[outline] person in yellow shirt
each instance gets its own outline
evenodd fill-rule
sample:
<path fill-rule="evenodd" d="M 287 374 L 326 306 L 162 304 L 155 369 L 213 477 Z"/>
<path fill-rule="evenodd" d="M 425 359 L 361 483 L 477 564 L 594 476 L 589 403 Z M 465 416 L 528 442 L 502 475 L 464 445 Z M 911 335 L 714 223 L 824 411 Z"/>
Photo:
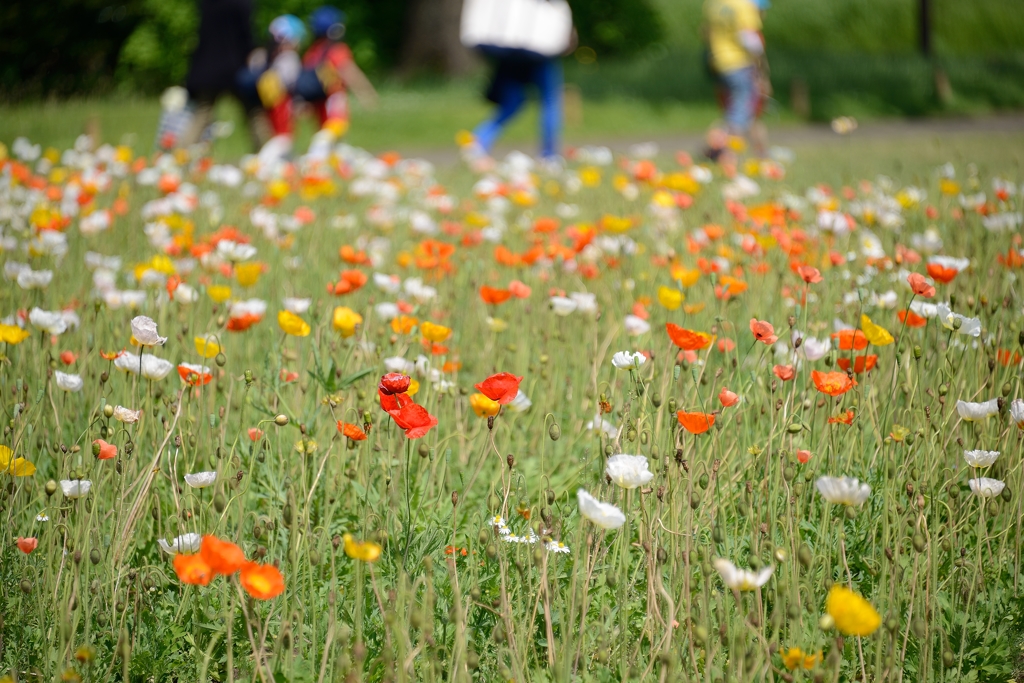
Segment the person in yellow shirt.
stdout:
<path fill-rule="evenodd" d="M 704 32 L 708 50 L 709 67 L 722 86 L 725 97 L 725 120 L 729 135 L 745 137 L 749 134 L 759 109 L 765 80 L 766 68 L 761 17 L 761 4 L 767 6 L 766 0 L 706 0 L 704 7 Z M 716 145 L 712 144 L 709 156 L 717 159 Z"/>

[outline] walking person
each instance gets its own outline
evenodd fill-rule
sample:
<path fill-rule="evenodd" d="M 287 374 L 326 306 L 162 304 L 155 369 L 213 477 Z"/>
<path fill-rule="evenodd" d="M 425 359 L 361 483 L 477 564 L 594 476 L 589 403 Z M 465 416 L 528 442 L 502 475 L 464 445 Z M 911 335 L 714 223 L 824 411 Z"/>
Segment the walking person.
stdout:
<path fill-rule="evenodd" d="M 749 137 L 765 98 L 769 93 L 760 7 L 752 0 L 706 0 L 704 7 L 704 33 L 707 44 L 709 67 L 720 85 L 725 112 L 725 131 L 714 129 L 709 133 L 707 156 L 717 161 L 728 152 L 729 136 L 745 139 Z M 764 135 L 757 135 L 754 141 L 756 146 L 763 145 Z"/>
<path fill-rule="evenodd" d="M 462 20 L 462 41 L 468 47 L 476 48 L 493 62 L 493 74 L 485 97 L 497 106 L 493 116 L 479 125 L 473 132 L 473 141 L 465 151 L 470 163 L 480 169 L 489 164 L 493 146 L 509 121 L 515 117 L 527 100 L 527 89 L 532 86 L 538 89 L 541 112 L 541 158 L 549 163 L 557 163 L 561 150 L 563 71 L 559 58 L 574 47 L 575 39 L 571 11 L 565 0 L 466 0 Z M 506 21 L 509 16 L 518 17 L 516 22 Z"/>
<path fill-rule="evenodd" d="M 244 68 L 253 46 L 252 23 L 253 0 L 200 0 L 200 17 L 198 46 L 192 56 L 186 85 L 192 110 L 192 120 L 181 139 L 181 146 L 188 147 L 199 142 L 204 131 L 214 120 L 214 105 L 225 94 L 236 94 L 236 76 Z M 249 104 L 245 106 L 250 136 L 254 150 L 258 149 L 271 135 L 269 125 L 261 106 Z"/>

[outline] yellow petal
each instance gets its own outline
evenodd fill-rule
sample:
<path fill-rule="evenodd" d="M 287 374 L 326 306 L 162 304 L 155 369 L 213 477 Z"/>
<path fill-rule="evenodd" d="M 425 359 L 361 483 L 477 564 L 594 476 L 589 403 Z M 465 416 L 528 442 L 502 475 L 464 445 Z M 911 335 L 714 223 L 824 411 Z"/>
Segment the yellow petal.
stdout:
<path fill-rule="evenodd" d="M 219 345 L 211 337 L 200 337 L 196 336 L 194 340 L 195 347 L 197 352 L 202 358 L 207 359 L 217 356 L 221 349 Z"/>
<path fill-rule="evenodd" d="M 884 346 L 894 343 L 894 338 L 886 329 L 872 322 L 867 315 L 861 315 L 861 328 L 869 342 L 876 346 Z"/>

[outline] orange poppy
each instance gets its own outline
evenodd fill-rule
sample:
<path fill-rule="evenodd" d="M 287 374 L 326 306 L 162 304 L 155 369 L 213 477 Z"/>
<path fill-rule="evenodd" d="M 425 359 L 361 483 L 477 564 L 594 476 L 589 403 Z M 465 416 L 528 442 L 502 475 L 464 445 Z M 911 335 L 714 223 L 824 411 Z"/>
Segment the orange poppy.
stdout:
<path fill-rule="evenodd" d="M 935 280 L 944 284 L 947 284 L 953 280 L 957 275 L 959 271 L 954 268 L 945 267 L 937 263 L 929 263 L 926 268 L 928 275 Z"/>
<path fill-rule="evenodd" d="M 357 425 L 341 421 L 337 421 L 337 427 L 338 431 L 351 440 L 356 441 L 361 441 L 366 439 L 367 437 L 366 433 Z"/>
<path fill-rule="evenodd" d="M 772 324 L 766 321 L 762 321 L 752 318 L 749 323 L 750 329 L 754 336 L 756 341 L 760 341 L 768 345 L 774 344 L 779 338 L 774 333 L 774 328 Z"/>
<path fill-rule="evenodd" d="M 730 407 L 735 405 L 739 402 L 739 397 L 736 393 L 729 390 L 724 386 L 719 393 L 719 399 L 723 406 L 724 407 Z"/>
<path fill-rule="evenodd" d="M 198 554 L 179 554 L 174 555 L 173 567 L 180 581 L 186 584 L 204 586 L 208 585 L 215 575 L 208 563 Z"/>
<path fill-rule="evenodd" d="M 484 303 L 491 305 L 497 305 L 503 303 L 514 295 L 510 290 L 493 288 L 484 284 L 480 289 L 480 296 Z"/>
<path fill-rule="evenodd" d="M 868 346 L 868 339 L 861 330 L 845 329 L 830 334 L 832 338 L 838 340 L 838 348 L 841 350 L 862 350 Z"/>
<path fill-rule="evenodd" d="M 199 555 L 214 574 L 230 575 L 242 568 L 247 562 L 242 549 L 233 543 L 219 539 L 212 535 L 203 535 Z"/>
<path fill-rule="evenodd" d="M 117 445 L 109 443 L 102 439 L 96 439 L 93 443 L 95 457 L 99 460 L 109 460 L 117 457 Z"/>
<path fill-rule="evenodd" d="M 713 339 L 711 335 L 686 329 L 672 323 L 666 323 L 666 329 L 669 336 L 673 343 L 681 349 L 688 351 L 696 351 L 706 348 L 712 343 Z"/>
<path fill-rule="evenodd" d="M 519 391 L 519 386 L 523 378 L 507 372 L 502 372 L 489 377 L 482 382 L 475 385 L 475 388 L 491 400 L 503 405 L 510 403 L 515 399 Z"/>
<path fill-rule="evenodd" d="M 681 426 L 687 431 L 692 434 L 701 434 L 706 432 L 714 425 L 716 417 L 715 413 L 688 412 L 681 410 L 677 412 L 677 418 Z"/>
<path fill-rule="evenodd" d="M 344 262 L 355 265 L 369 265 L 371 262 L 365 251 L 361 250 L 357 250 L 353 247 L 349 245 L 343 245 L 339 251 L 339 256 Z"/>
<path fill-rule="evenodd" d="M 115 360 L 125 353 L 125 349 L 121 349 L 123 350 L 112 352 L 107 352 L 100 349 L 100 355 L 104 360 L 111 361 Z"/>
<path fill-rule="evenodd" d="M 812 284 L 818 283 L 822 281 L 822 277 L 820 271 L 812 266 L 806 265 L 802 265 L 796 268 L 797 274 L 802 278 L 805 283 Z"/>
<path fill-rule="evenodd" d="M 911 273 L 907 279 L 915 295 L 927 298 L 931 298 L 936 294 L 936 290 L 934 286 L 926 280 L 923 276 L 918 273 Z"/>
<path fill-rule="evenodd" d="M 534 222 L 532 230 L 538 233 L 549 233 L 557 231 L 559 227 L 559 222 L 557 219 L 550 217 L 541 217 Z"/>
<path fill-rule="evenodd" d="M 857 356 L 852 366 L 854 374 L 860 374 L 869 371 L 875 367 L 877 362 L 878 356 L 874 354 L 863 356 Z M 837 360 L 838 365 L 845 371 L 850 371 L 851 363 L 849 358 L 842 357 Z"/>
<path fill-rule="evenodd" d="M 283 576 L 276 566 L 269 564 L 260 564 L 253 562 L 247 564 L 241 569 L 240 582 L 245 591 L 254 598 L 261 600 L 269 600 L 281 594 L 285 588 Z"/>
<path fill-rule="evenodd" d="M 897 312 L 897 316 L 901 323 L 913 328 L 924 327 L 927 323 L 927 319 L 909 310 L 902 310 Z"/>
<path fill-rule="evenodd" d="M 262 437 L 264 432 L 258 428 L 254 427 L 248 429 L 247 433 L 251 441 L 255 442 Z"/>
<path fill-rule="evenodd" d="M 773 368 L 773 373 L 783 382 L 792 380 L 795 376 L 795 368 L 790 365 L 775 365 Z"/>
<path fill-rule="evenodd" d="M 1000 365 L 1007 366 L 1017 365 L 1021 361 L 1022 356 L 1019 352 L 1006 349 L 998 349 L 996 354 Z"/>
<path fill-rule="evenodd" d="M 521 265 L 523 261 L 521 257 L 513 252 L 503 245 L 500 245 L 495 248 L 494 257 L 499 264 L 511 267 Z"/>
<path fill-rule="evenodd" d="M 246 331 L 253 325 L 260 322 L 262 318 L 261 317 L 251 313 L 247 313 L 242 315 L 230 318 L 227 324 L 227 330 L 237 332 Z"/>
<path fill-rule="evenodd" d="M 857 383 L 844 372 L 823 372 L 815 370 L 811 374 L 811 378 L 817 389 L 821 392 L 829 395 L 835 397 L 847 392 L 854 387 Z"/>
<path fill-rule="evenodd" d="M 532 293 L 532 289 L 524 283 L 518 280 L 514 280 L 509 283 L 508 289 L 514 298 L 525 299 L 530 297 Z"/>
<path fill-rule="evenodd" d="M 732 351 L 737 347 L 734 341 L 728 338 L 722 338 L 718 340 L 717 345 L 718 350 L 723 353 L 727 353 Z"/>
<path fill-rule="evenodd" d="M 368 278 L 365 274 L 357 270 L 347 270 L 340 273 L 340 278 L 338 283 L 328 283 L 328 291 L 336 295 L 344 295 L 358 290 L 367 282 Z"/>
<path fill-rule="evenodd" d="M 848 425 L 852 424 L 854 417 L 854 410 L 847 410 L 846 412 L 827 419 L 829 424 L 839 424 L 839 423 Z"/>

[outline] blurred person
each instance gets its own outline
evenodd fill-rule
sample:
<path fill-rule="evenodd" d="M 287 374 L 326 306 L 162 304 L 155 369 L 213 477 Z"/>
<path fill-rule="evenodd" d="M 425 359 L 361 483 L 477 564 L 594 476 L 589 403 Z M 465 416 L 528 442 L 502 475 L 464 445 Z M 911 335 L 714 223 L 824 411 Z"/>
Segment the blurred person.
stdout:
<path fill-rule="evenodd" d="M 750 137 L 758 154 L 763 154 L 766 143 L 766 132 L 762 124 L 754 125 L 763 106 L 764 100 L 771 93 L 767 73 L 760 3 L 767 7 L 767 0 L 706 0 L 704 7 L 704 34 L 708 50 L 708 67 L 718 81 L 725 112 L 725 130 L 714 128 L 709 132 L 707 156 L 730 167 L 734 162 L 730 150 L 730 137 L 743 140 Z"/>
<path fill-rule="evenodd" d="M 541 156 L 546 162 L 557 163 L 560 158 L 562 119 L 562 69 L 559 58 L 574 47 L 576 37 L 569 5 L 563 0 L 466 0 L 463 10 L 461 36 L 464 45 L 477 49 L 493 61 L 492 77 L 485 97 L 498 106 L 493 116 L 479 125 L 473 132 L 473 139 L 466 149 L 467 157 L 474 166 L 482 168 L 491 163 L 490 157 L 494 144 L 507 124 L 521 109 L 527 98 L 527 87 L 534 86 L 538 89 L 541 111 Z M 519 21 L 508 21 L 509 16 L 516 16 Z"/>
<path fill-rule="evenodd" d="M 304 23 L 293 15 L 281 15 L 272 20 L 268 29 L 270 40 L 267 48 L 258 48 L 249 55 L 247 66 L 238 73 L 237 80 L 241 96 L 248 106 L 262 106 L 269 119 L 273 135 L 260 150 L 260 157 L 285 157 L 291 152 L 294 130 L 293 93 L 302 70 L 302 62 L 298 50 L 307 33 Z"/>
<path fill-rule="evenodd" d="M 296 94 L 313 107 L 322 129 L 329 122 L 335 135 L 343 135 L 349 125 L 349 112 L 347 91 L 351 90 L 365 107 L 374 108 L 379 97 L 369 80 L 355 62 L 350 47 L 342 41 L 345 31 L 345 14 L 332 6 L 322 6 L 314 11 L 310 18 L 310 26 L 314 40 L 302 57 L 302 69 L 296 84 Z"/>
<path fill-rule="evenodd" d="M 253 0 L 200 0 L 199 7 L 200 17 L 197 48 L 193 54 L 186 82 L 191 111 L 191 120 L 178 142 L 185 147 L 196 144 L 213 121 L 215 103 L 225 94 L 235 94 L 236 75 L 245 65 L 253 46 L 252 25 Z M 245 105 L 244 101 L 253 148 L 259 148 L 270 136 L 269 127 L 259 103 Z"/>

